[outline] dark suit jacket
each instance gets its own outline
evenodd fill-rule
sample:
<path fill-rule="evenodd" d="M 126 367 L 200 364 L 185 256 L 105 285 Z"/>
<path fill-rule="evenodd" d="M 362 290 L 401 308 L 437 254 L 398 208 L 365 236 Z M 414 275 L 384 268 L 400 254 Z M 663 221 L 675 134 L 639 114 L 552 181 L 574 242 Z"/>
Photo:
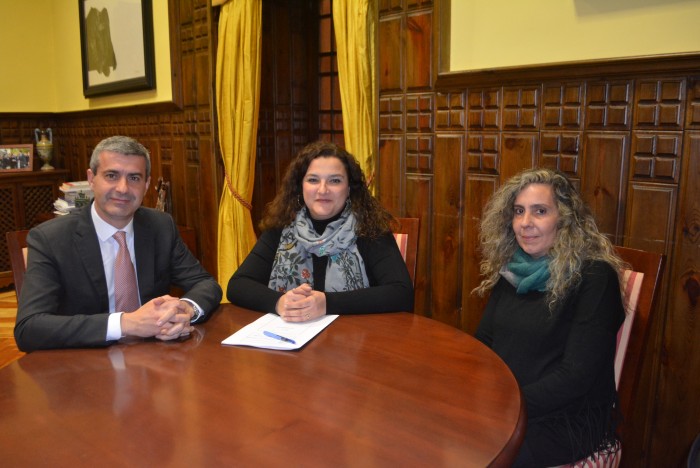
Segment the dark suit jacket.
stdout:
<path fill-rule="evenodd" d="M 99 243 L 91 216 L 90 205 L 77 212 L 48 221 L 33 228 L 28 235 L 28 263 L 19 300 L 17 318 L 14 332 L 18 347 L 24 351 L 51 348 L 105 346 L 114 343 L 105 340 L 109 313 L 108 292 Z M 141 206 L 134 215 L 134 247 L 141 302 L 145 304 L 152 299 L 169 293 L 172 285 L 180 287 L 185 293 L 183 297 L 193 300 L 203 309 L 205 316 L 220 304 L 222 293 L 220 286 L 189 251 L 181 239 L 174 221 L 169 215 Z"/>

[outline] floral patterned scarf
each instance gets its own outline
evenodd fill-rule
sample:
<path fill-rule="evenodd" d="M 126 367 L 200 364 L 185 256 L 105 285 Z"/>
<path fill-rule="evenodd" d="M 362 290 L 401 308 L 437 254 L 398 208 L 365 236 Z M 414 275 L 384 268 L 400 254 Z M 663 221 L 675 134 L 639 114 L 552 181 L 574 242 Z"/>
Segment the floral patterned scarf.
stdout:
<path fill-rule="evenodd" d="M 365 270 L 365 265 L 356 245 L 357 236 L 355 232 L 356 220 L 348 204 L 338 219 L 328 224 L 322 235 L 316 233 L 305 206 L 298 212 L 294 222 L 283 229 L 273 265 L 268 288 L 284 293 L 306 282 L 313 287 L 312 255 L 328 257 L 325 285 L 325 291 L 332 292 L 356 290 L 369 287 L 369 283 Z"/>

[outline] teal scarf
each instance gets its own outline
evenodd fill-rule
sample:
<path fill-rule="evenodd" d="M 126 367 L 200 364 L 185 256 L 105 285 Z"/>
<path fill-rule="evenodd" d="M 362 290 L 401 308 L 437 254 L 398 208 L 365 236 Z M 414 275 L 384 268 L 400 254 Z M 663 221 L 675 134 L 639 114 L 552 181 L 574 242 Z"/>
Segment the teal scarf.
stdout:
<path fill-rule="evenodd" d="M 546 291 L 546 283 L 550 277 L 549 266 L 550 257 L 546 255 L 537 259 L 534 259 L 518 247 L 504 269 L 499 273 L 516 288 L 518 294 L 524 294 L 531 291 Z"/>

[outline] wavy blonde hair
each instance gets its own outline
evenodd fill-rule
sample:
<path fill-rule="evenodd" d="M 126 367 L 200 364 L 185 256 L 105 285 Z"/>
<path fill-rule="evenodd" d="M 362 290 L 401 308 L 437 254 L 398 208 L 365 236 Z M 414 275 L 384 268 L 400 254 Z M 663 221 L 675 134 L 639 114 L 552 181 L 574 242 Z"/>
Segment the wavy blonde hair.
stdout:
<path fill-rule="evenodd" d="M 510 179 L 496 191 L 487 204 L 480 225 L 479 239 L 481 247 L 482 258 L 480 269 L 483 280 L 472 292 L 482 296 L 492 289 L 499 279 L 499 272 L 510 260 L 518 245 L 512 225 L 514 214 L 514 205 L 517 195 L 530 184 L 544 184 L 552 186 L 554 199 L 559 213 L 556 239 L 549 253 L 551 259 L 549 264 L 550 278 L 547 283 L 547 301 L 552 312 L 580 283 L 583 263 L 590 260 L 599 260 L 609 263 L 620 275 L 624 268 L 628 267 L 617 254 L 613 245 L 607 237 L 600 233 L 592 214 L 578 192 L 565 175 L 557 171 L 541 168 L 536 168 L 523 171 Z"/>

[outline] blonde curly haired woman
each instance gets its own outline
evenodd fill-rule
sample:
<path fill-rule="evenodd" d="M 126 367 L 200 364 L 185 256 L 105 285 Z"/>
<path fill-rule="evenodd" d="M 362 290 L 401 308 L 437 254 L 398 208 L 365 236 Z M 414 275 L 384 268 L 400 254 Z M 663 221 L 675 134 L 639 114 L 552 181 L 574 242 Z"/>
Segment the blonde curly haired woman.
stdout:
<path fill-rule="evenodd" d="M 577 191 L 563 174 L 549 169 L 533 169 L 524 171 L 510 179 L 493 195 L 486 208 L 480 227 L 480 241 L 483 258 L 480 267 L 484 279 L 474 291 L 480 295 L 491 294 L 475 337 L 496 352 L 510 368 L 522 389 L 528 412 L 527 433 L 514 466 L 551 466 L 574 462 L 598 451 L 619 451 L 615 428 L 617 417 L 617 398 L 614 377 L 614 360 L 617 332 L 625 317 L 618 274 L 625 265 L 617 255 L 611 242 L 598 230 L 594 218 Z"/>

